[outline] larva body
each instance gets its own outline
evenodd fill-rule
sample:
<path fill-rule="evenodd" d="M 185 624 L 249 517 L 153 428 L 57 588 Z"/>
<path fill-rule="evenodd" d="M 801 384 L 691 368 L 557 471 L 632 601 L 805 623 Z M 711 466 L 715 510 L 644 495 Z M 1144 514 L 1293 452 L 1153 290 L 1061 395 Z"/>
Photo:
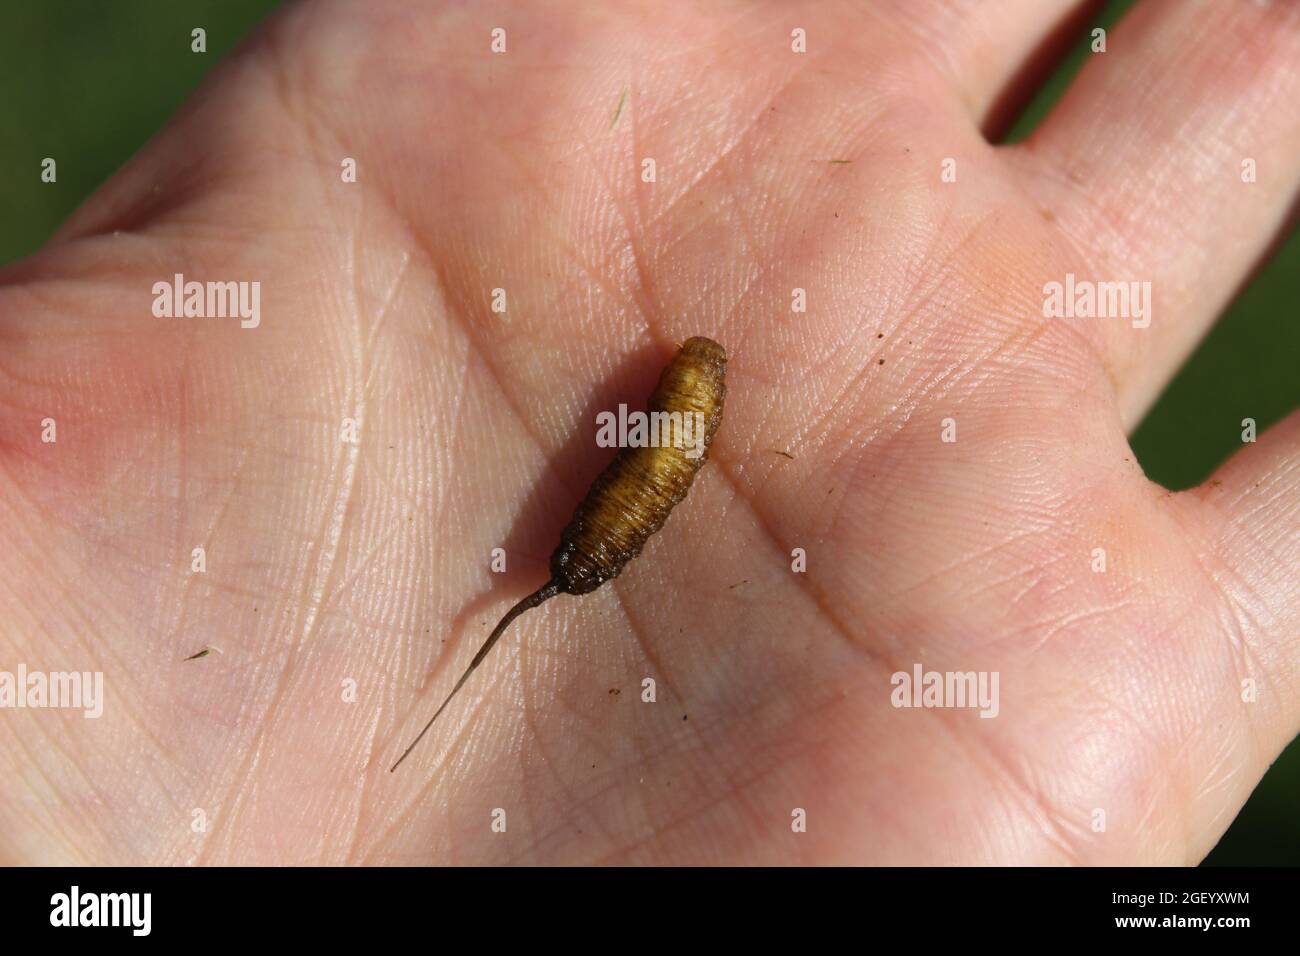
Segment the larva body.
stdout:
<path fill-rule="evenodd" d="M 702 446 L 687 441 L 676 423 L 671 427 L 675 441 L 655 447 L 625 447 L 593 483 L 561 537 L 561 542 L 550 558 L 551 579 L 564 593 L 586 594 L 619 574 L 626 564 L 638 555 L 649 538 L 663 526 L 674 506 L 685 497 L 695 476 L 707 457 L 707 449 L 721 420 L 725 393 L 725 350 L 715 342 L 702 336 L 689 339 L 665 369 L 649 401 L 647 412 L 681 416 L 676 422 L 703 420 Z"/>
<path fill-rule="evenodd" d="M 390 770 L 394 770 L 415 747 L 511 623 L 520 614 L 562 592 L 576 595 L 587 594 L 618 575 L 663 525 L 676 504 L 684 499 L 696 474 L 707 459 L 708 448 L 721 421 L 725 394 L 725 349 L 705 336 L 688 338 L 668 364 L 648 402 L 647 414 L 669 416 L 668 440 L 656 445 L 625 447 L 592 484 L 574 514 L 550 560 L 551 580 L 510 609 L 490 634 L 445 701 Z M 693 427 L 697 421 L 702 425 L 702 432 Z"/>

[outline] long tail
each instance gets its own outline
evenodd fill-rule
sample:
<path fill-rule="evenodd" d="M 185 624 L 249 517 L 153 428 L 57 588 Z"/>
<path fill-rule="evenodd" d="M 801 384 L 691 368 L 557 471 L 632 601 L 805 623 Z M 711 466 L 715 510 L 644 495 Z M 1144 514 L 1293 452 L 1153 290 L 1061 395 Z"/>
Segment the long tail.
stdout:
<path fill-rule="evenodd" d="M 481 663 L 514 619 L 524 612 L 537 606 L 559 593 L 559 586 L 553 579 L 519 602 L 507 612 L 478 651 L 467 669 L 459 679 L 450 693 L 419 734 L 390 769 L 390 773 L 396 770 L 423 738 L 443 711 L 460 690 L 473 672 Z"/>

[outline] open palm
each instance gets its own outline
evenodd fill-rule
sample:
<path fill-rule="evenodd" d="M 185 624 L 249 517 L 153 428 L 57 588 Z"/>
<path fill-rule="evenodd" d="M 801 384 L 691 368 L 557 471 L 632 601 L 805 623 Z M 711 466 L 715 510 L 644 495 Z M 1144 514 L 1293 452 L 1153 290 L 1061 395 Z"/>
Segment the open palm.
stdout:
<path fill-rule="evenodd" d="M 0 854 L 15 862 L 1195 862 L 1209 850 L 1300 721 L 1297 419 L 1261 436 L 1200 490 L 1173 495 L 1145 480 L 1125 436 L 1278 233 L 1300 181 L 1300 22 L 1292 5 L 1144 3 L 1116 32 L 1028 143 L 995 148 L 986 139 L 1072 0 L 901 3 L 533 5 L 306 2 L 279 13 L 41 252 L 0 275 L 0 519 L 12 544 L 0 557 L 0 668 L 103 671 L 108 696 L 101 720 L 62 710 L 7 711 L 0 723 Z M 729 350 L 727 411 L 708 465 L 664 529 L 615 582 L 582 599 L 562 596 L 521 618 L 406 764 L 387 772 L 508 606 L 541 583 L 560 528 L 612 452 L 595 446 L 595 412 L 642 404 L 675 343 L 701 333 Z M 152 285 L 179 272 L 187 279 L 261 282 L 261 320 L 154 317 Z M 1067 278 L 1151 282 L 1151 320 L 1043 316 L 1044 285 Z M 998 712 L 893 706 L 891 675 L 916 668 L 998 675 Z"/>

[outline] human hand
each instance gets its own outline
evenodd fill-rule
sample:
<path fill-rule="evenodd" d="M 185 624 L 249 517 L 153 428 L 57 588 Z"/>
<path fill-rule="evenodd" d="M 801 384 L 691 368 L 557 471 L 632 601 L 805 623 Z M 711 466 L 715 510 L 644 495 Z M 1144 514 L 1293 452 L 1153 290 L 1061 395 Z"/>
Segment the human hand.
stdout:
<path fill-rule="evenodd" d="M 0 558 L 3 655 L 36 670 L 103 670 L 108 694 L 101 720 L 54 710 L 8 711 L 0 722 L 0 853 L 11 862 L 237 863 L 1192 863 L 1210 849 L 1300 721 L 1298 418 L 1260 436 L 1200 489 L 1173 495 L 1145 480 L 1125 436 L 1269 246 L 1300 184 L 1300 27 L 1295 6 L 1148 2 L 1126 19 L 1045 124 L 1023 145 L 988 144 L 1020 67 L 1075 4 L 1061 0 L 897 3 L 536 6 L 303 3 L 280 12 L 41 252 L 0 274 L 0 505 L 11 545 Z M 506 608 L 541 583 L 559 531 L 610 452 L 593 445 L 595 411 L 643 402 L 675 340 L 714 337 L 729 351 L 727 412 L 707 465 L 662 532 L 619 579 L 581 600 L 562 596 L 520 619 L 407 763 L 386 773 Z M 1044 286 L 1068 276 L 1151 283 L 1151 320 L 1043 317 Z M 261 282 L 261 322 L 153 316 L 153 283 L 186 279 Z M 925 671 L 998 673 L 999 713 L 893 707 L 891 674 Z M 496 547 L 508 553 L 507 575 L 487 567 Z M 506 53 L 490 52 L 492 28 L 506 28 Z M 1258 182 L 1241 182 L 1244 157 L 1258 161 Z"/>

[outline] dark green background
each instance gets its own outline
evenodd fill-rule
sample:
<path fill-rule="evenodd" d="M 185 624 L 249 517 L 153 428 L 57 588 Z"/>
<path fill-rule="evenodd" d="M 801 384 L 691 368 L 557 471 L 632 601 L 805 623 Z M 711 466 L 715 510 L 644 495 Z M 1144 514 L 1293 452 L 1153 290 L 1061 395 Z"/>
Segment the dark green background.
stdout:
<path fill-rule="evenodd" d="M 51 0 L 45 3 L 11 4 L 0 16 L 0 119 L 0 264 L 35 251 L 63 219 L 159 128 L 222 55 L 276 5 L 272 0 Z M 1300 322 L 1300 233 L 1292 234 L 1248 286 L 1171 385 L 1133 437 L 1133 447 L 1149 477 L 1177 490 L 1201 482 L 1221 460 L 1240 448 L 1241 419 L 1252 416 L 1262 430 L 1300 404 Z M 1281 756 L 1206 864 L 1300 864 L 1300 743 L 1297 739 Z M 1009 139 L 1020 139 L 1044 114 L 1088 55 L 1085 35 L 1012 130 Z M 1130 4 L 1125 0 L 1108 3 L 1093 23 L 1110 26 Z M 49 155 L 59 159 L 57 184 L 39 182 L 40 161 Z M 207 29 L 207 54 L 190 53 L 189 31 L 197 25 Z"/>

